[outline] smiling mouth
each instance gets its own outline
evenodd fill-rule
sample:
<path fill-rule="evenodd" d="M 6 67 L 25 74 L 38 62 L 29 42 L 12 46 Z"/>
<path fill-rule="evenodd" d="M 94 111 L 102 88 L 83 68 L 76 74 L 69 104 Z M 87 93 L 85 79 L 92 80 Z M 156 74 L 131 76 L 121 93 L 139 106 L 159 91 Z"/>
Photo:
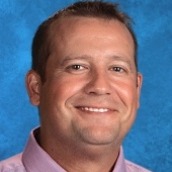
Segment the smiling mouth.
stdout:
<path fill-rule="evenodd" d="M 107 108 L 102 108 L 88 107 L 76 107 L 83 111 L 91 112 L 104 113 L 112 110 L 109 109 Z"/>

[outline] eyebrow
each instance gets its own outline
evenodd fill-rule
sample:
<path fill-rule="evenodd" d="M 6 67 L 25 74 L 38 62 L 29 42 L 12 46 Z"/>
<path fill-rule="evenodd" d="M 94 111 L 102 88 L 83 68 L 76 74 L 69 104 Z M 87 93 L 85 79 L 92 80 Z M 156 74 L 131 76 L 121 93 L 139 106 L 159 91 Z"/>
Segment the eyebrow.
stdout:
<path fill-rule="evenodd" d="M 66 56 L 63 61 L 63 62 L 73 60 L 80 60 L 84 59 L 85 60 L 90 59 L 93 57 L 86 55 L 83 55 L 79 56 L 72 56 L 74 57 L 70 56 Z"/>
<path fill-rule="evenodd" d="M 124 63 L 127 64 L 131 71 L 135 70 L 135 67 L 134 68 L 133 66 L 130 60 L 129 60 L 122 56 L 115 56 L 117 55 L 111 57 L 116 61 L 119 61 Z M 134 58 L 135 57 L 131 57 L 129 58 L 133 58 L 133 60 L 134 62 Z M 134 63 L 134 67 L 135 65 L 135 63 L 133 62 Z"/>
<path fill-rule="evenodd" d="M 87 60 L 93 58 L 90 56 L 86 55 L 82 55 L 80 56 L 66 56 L 60 63 L 62 66 L 66 64 L 64 63 L 70 62 L 68 61 L 79 60 Z"/>
<path fill-rule="evenodd" d="M 122 56 L 115 56 L 117 55 L 113 56 L 115 55 L 111 56 L 111 58 L 118 61 L 122 61 L 130 64 L 130 61 L 125 58 Z"/>

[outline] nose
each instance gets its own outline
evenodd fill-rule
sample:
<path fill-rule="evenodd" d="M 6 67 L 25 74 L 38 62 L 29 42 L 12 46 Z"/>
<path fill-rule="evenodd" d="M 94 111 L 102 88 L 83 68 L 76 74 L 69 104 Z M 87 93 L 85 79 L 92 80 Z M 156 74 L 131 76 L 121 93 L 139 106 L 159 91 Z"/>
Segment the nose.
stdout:
<path fill-rule="evenodd" d="M 87 83 L 85 87 L 85 91 L 87 94 L 96 95 L 109 95 L 111 94 L 110 81 L 108 77 L 106 72 L 95 72 L 94 70 L 94 73 L 90 74 L 90 79 L 88 83 Z"/>

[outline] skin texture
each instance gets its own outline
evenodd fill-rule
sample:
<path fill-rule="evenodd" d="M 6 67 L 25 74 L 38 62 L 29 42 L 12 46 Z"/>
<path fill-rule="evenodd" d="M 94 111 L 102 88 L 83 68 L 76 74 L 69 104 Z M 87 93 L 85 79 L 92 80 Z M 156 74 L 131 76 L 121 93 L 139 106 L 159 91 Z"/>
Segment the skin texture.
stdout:
<path fill-rule="evenodd" d="M 51 53 L 46 65 L 46 79 L 43 84 L 38 74 L 34 71 L 30 71 L 27 76 L 27 85 L 28 91 L 32 104 L 39 107 L 41 123 L 40 134 L 40 143 L 44 150 L 57 162 L 64 168 L 69 171 L 97 171 L 101 172 L 110 171 L 114 164 L 118 155 L 119 148 L 125 135 L 133 124 L 139 104 L 139 99 L 142 77 L 136 70 L 134 62 L 134 44 L 131 35 L 124 25 L 118 21 L 93 18 L 79 17 L 72 17 L 68 18 L 63 18 L 51 27 L 50 37 L 52 41 L 51 44 Z"/>

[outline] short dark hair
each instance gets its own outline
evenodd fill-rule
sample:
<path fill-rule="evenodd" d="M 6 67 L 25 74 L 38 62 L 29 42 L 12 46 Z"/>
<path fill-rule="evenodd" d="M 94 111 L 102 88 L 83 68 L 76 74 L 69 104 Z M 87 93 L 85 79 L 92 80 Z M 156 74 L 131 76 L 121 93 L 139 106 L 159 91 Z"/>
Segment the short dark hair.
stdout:
<path fill-rule="evenodd" d="M 101 0 L 97 1 L 93 1 L 87 0 L 89 1 L 81 1 L 77 2 L 70 6 L 58 12 L 53 16 L 49 18 L 40 25 L 33 39 L 32 48 L 32 69 L 36 71 L 40 76 L 43 82 L 44 79 L 45 81 L 45 71 L 47 60 L 50 54 L 50 42 L 51 42 L 49 38 L 50 27 L 55 23 L 61 18 L 66 17 L 76 16 L 101 18 L 110 20 L 112 19 L 117 20 L 124 24 L 130 32 L 134 42 L 135 48 L 135 55 L 134 59 L 137 70 L 137 41 L 135 35 L 131 26 L 131 19 L 124 13 L 119 10 L 118 5 L 119 4 L 110 3 L 101 1 Z"/>

